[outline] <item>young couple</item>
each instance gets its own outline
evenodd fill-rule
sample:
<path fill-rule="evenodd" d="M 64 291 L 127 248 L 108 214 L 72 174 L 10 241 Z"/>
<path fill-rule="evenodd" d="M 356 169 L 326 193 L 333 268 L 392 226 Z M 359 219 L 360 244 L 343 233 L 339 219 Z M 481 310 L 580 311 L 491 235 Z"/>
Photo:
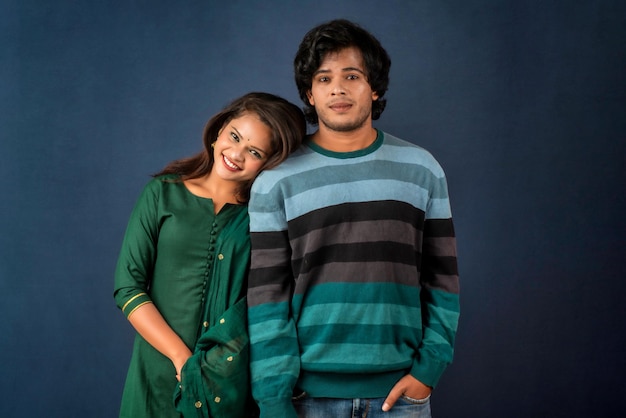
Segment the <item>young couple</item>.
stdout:
<path fill-rule="evenodd" d="M 451 360 L 459 313 L 459 290 L 455 239 L 444 172 L 429 152 L 374 128 L 372 124 L 384 111 L 390 61 L 386 52 L 371 34 L 348 20 L 334 20 L 312 29 L 302 40 L 294 62 L 296 83 L 305 107 L 304 115 L 295 105 L 270 94 L 253 93 L 236 100 L 208 122 L 204 136 L 205 150 L 197 156 L 171 163 L 146 186 L 131 216 L 116 270 L 115 301 L 138 332 L 123 396 L 120 417 L 173 417 L 186 416 L 283 418 L 288 417 L 430 417 L 430 393 Z M 319 129 L 305 138 L 305 119 Z"/>

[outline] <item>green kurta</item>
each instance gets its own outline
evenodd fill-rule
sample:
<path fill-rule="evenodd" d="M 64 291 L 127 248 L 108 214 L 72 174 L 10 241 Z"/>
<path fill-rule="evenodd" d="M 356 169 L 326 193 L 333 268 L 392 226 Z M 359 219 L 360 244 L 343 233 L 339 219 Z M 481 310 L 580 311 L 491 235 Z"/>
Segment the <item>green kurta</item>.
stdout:
<path fill-rule="evenodd" d="M 174 176 L 154 178 L 144 189 L 131 215 L 116 268 L 114 297 L 118 306 L 127 317 L 136 309 L 146 303 L 153 302 L 167 322 L 192 351 L 200 334 L 211 326 L 220 314 L 246 294 L 245 280 L 249 262 L 249 240 L 247 206 L 227 205 L 215 216 L 212 200 L 193 195 L 181 182 L 166 181 Z M 173 404 L 173 395 L 178 384 L 172 362 L 157 351 L 137 334 L 123 395 L 120 417 L 180 417 Z M 215 317 L 201 322 L 205 301 Z"/>

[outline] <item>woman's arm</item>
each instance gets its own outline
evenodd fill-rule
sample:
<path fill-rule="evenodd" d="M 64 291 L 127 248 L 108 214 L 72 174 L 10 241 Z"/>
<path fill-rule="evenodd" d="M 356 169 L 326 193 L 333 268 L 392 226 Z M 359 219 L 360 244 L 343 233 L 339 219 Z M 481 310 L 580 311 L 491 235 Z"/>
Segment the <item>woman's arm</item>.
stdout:
<path fill-rule="evenodd" d="M 129 321 L 139 334 L 151 345 L 162 354 L 171 360 L 176 370 L 176 377 L 180 382 L 180 373 L 183 366 L 192 353 L 191 351 L 182 340 L 172 329 L 167 323 L 153 303 L 146 303 L 135 310 L 128 318 Z"/>

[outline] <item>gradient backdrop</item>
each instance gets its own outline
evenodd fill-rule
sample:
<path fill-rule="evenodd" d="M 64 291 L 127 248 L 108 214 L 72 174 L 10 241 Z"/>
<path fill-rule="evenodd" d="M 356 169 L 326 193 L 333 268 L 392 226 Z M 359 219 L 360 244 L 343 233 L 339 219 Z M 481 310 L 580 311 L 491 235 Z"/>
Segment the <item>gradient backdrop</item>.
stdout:
<path fill-rule="evenodd" d="M 199 151 L 205 121 L 233 98 L 252 90 L 264 90 L 298 101 L 290 64 L 301 37 L 314 25 L 339 16 L 355 20 L 377 35 L 393 60 L 387 109 L 376 126 L 431 150 L 448 174 L 458 238 L 462 287 L 462 313 L 455 360 L 432 397 L 436 418 L 626 417 L 626 328 L 625 323 L 626 257 L 626 1 L 435 0 L 424 1 L 139 1 L 1 0 L 0 15 L 0 417 L 115 417 L 131 351 L 132 329 L 115 306 L 112 296 L 114 266 L 130 210 L 149 175 L 171 160 Z"/>

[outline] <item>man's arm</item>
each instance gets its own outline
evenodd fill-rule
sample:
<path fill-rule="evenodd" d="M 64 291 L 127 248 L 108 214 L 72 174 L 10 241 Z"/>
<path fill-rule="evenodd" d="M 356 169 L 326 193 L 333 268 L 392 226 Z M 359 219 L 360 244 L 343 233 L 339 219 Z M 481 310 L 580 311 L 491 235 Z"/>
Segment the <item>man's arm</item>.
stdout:
<path fill-rule="evenodd" d="M 291 270 L 291 254 L 284 211 L 280 209 L 283 199 L 275 193 L 262 194 L 253 188 L 249 206 L 252 250 L 251 257 L 251 269 L 248 282 L 248 317 L 251 348 L 251 380 L 253 396 L 260 407 L 261 418 L 288 417 L 297 417 L 291 401 L 293 390 L 299 374 L 300 366 L 299 350 L 295 326 L 291 313 L 291 299 L 293 283 L 293 274 Z"/>
<path fill-rule="evenodd" d="M 452 362 L 454 342 L 460 313 L 459 294 L 459 281 L 455 232 L 451 215 L 446 181 L 442 174 L 431 192 L 431 200 L 426 211 L 424 224 L 420 278 L 421 291 L 420 296 L 423 336 L 411 371 L 393 387 L 384 404 L 383 410 L 389 410 L 401 395 L 419 399 L 427 398 L 438 382 L 446 367 Z"/>

